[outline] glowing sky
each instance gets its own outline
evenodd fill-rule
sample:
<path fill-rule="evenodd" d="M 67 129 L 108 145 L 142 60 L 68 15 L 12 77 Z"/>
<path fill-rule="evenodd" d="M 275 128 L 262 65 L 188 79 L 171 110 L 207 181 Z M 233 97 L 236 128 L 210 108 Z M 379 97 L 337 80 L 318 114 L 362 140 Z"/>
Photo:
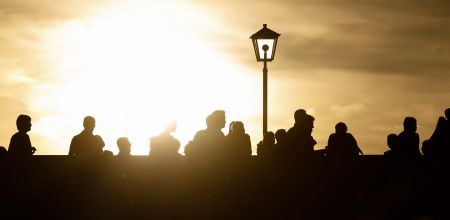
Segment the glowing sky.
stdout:
<path fill-rule="evenodd" d="M 269 130 L 292 127 L 293 113 L 298 108 L 307 109 L 316 119 L 313 135 L 318 142 L 316 149 L 324 147 L 337 122 L 344 121 L 366 154 L 380 154 L 386 150 L 386 136 L 390 133 L 400 133 L 404 116 L 414 116 L 418 121 L 418 131 L 422 141 L 431 135 L 437 119 L 450 104 L 450 29 L 450 3 L 446 1 L 367 1 L 356 3 L 348 1 L 180 1 L 64 1 L 2 0 L 0 4 L 0 145 L 8 146 L 11 135 L 15 133 L 15 119 L 21 113 L 32 116 L 33 129 L 29 134 L 38 154 L 67 154 L 71 138 L 82 130 L 82 118 L 90 114 L 97 119 L 96 133 L 100 134 L 106 142 L 106 149 L 117 152 L 115 141 L 119 136 L 128 136 L 132 144 L 132 154 L 147 154 L 149 137 L 159 134 L 170 121 L 177 121 L 178 129 L 175 135 L 184 145 L 196 131 L 205 127 L 204 118 L 214 109 L 224 109 L 227 114 L 227 124 L 233 120 L 243 121 L 254 145 L 261 139 L 262 119 L 262 64 L 256 62 L 249 36 L 260 29 L 267 22 L 268 27 L 281 34 L 274 62 L 269 63 Z"/>

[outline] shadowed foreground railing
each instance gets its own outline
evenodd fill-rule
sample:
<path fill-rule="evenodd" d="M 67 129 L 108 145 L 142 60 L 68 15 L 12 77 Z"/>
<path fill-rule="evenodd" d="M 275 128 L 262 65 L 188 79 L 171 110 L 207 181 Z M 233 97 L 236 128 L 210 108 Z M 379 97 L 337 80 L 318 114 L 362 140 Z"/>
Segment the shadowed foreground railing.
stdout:
<path fill-rule="evenodd" d="M 262 218 L 269 219 L 398 219 L 428 217 L 432 219 L 437 217 L 448 218 L 447 203 L 449 196 L 449 180 L 448 163 L 428 161 L 423 158 L 399 161 L 389 160 L 381 156 L 363 156 L 351 162 L 331 161 L 321 158 L 316 160 L 299 162 L 279 161 L 263 161 L 255 157 L 239 161 L 231 160 L 208 163 L 193 163 L 183 158 L 171 161 L 154 159 L 144 156 L 137 156 L 127 160 L 120 160 L 116 158 L 100 158 L 92 160 L 77 160 L 63 156 L 35 156 L 26 162 L 0 159 L 0 199 L 1 219 L 26 217 L 66 219 L 71 218 L 123 219 L 138 218 L 169 219 L 250 219 Z"/>

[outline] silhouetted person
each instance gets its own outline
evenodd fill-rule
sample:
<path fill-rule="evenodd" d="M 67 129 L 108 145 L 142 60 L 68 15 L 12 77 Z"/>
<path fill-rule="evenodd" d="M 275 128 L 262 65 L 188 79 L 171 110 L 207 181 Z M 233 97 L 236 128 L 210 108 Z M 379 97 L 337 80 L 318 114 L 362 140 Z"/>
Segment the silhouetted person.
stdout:
<path fill-rule="evenodd" d="M 450 108 L 447 108 L 444 112 L 445 116 L 448 122 L 449 119 L 450 121 Z"/>
<path fill-rule="evenodd" d="M 233 157 L 237 157 L 241 158 L 246 157 L 250 157 L 252 153 L 251 148 L 251 142 L 250 137 L 247 133 L 246 135 L 244 125 L 241 121 L 233 121 L 230 125 L 230 131 L 228 135 L 226 137 L 226 152 L 227 150 L 229 156 Z"/>
<path fill-rule="evenodd" d="M 397 141 L 398 136 L 395 134 L 389 134 L 387 137 L 387 144 L 390 149 L 384 153 L 385 156 L 395 158 L 396 156 L 397 158 L 399 154 L 398 150 Z"/>
<path fill-rule="evenodd" d="M 335 132 L 329 136 L 328 142 L 328 146 L 326 147 L 326 151 L 327 157 L 344 159 L 347 158 L 353 158 L 357 157 L 360 153 L 362 154 L 361 150 L 358 146 L 357 142 L 353 135 L 347 132 L 347 128 L 346 123 L 340 122 L 335 125 Z"/>
<path fill-rule="evenodd" d="M 222 110 L 217 110 L 212 113 L 206 118 L 206 122 L 207 128 L 196 133 L 192 141 L 187 144 L 185 148 L 185 154 L 188 158 L 195 159 L 209 159 L 214 160 L 220 157 L 224 150 L 225 140 L 225 136 L 222 132 L 221 129 L 225 127 L 225 112 Z"/>
<path fill-rule="evenodd" d="M 110 151 L 109 150 L 106 150 L 102 151 L 101 155 L 105 158 L 114 158 L 114 154 Z"/>
<path fill-rule="evenodd" d="M 288 144 L 288 138 L 287 133 L 285 129 L 278 129 L 275 133 L 276 144 L 275 145 L 275 154 L 279 156 L 281 155 L 283 151 L 285 151 Z"/>
<path fill-rule="evenodd" d="M 7 149 L 5 147 L 1 146 L 0 147 L 0 158 L 6 157 L 8 153 Z"/>
<path fill-rule="evenodd" d="M 436 127 L 433 133 L 429 139 L 423 142 L 422 151 L 426 156 L 439 157 L 445 157 L 450 155 L 450 108 L 445 110 L 445 117 L 439 117 Z"/>
<path fill-rule="evenodd" d="M 314 139 L 311 135 L 314 127 L 314 117 L 307 114 L 305 110 L 300 109 L 295 112 L 294 116 L 295 122 L 294 126 L 288 130 L 287 135 L 288 140 L 288 144 L 286 153 L 291 156 L 298 157 L 310 157 L 314 155 L 314 147 L 317 142 Z"/>
<path fill-rule="evenodd" d="M 233 121 L 231 122 L 230 122 L 228 130 L 228 134 L 226 136 L 230 135 L 232 131 L 233 122 L 234 123 L 237 121 Z"/>
<path fill-rule="evenodd" d="M 118 152 L 117 157 L 122 158 L 130 158 L 131 156 L 131 144 L 127 137 L 121 137 L 117 139 L 117 145 L 119 149 L 119 154 Z"/>
<path fill-rule="evenodd" d="M 417 122 L 415 118 L 411 117 L 406 117 L 404 120 L 403 127 L 404 125 L 404 131 L 399 134 L 397 140 L 398 151 L 401 156 L 412 157 L 421 155 L 420 154 L 419 147 L 420 139 L 419 141 L 419 136 L 416 132 L 417 128 Z"/>
<path fill-rule="evenodd" d="M 173 137 L 171 133 L 175 131 L 177 126 L 175 123 L 171 123 L 160 135 L 150 138 L 150 149 L 149 155 L 153 157 L 162 158 L 160 157 L 167 158 L 176 158 L 180 156 L 181 156 L 178 152 L 180 148 L 180 141 Z"/>
<path fill-rule="evenodd" d="M 260 158 L 270 158 L 274 157 L 275 151 L 275 136 L 273 132 L 269 131 L 264 134 L 263 140 L 258 143 L 257 146 L 257 156 Z"/>
<path fill-rule="evenodd" d="M 98 156 L 102 154 L 103 150 L 102 150 L 105 144 L 102 138 L 98 135 L 94 135 L 93 133 L 95 126 L 95 119 L 91 116 L 85 117 L 83 122 L 84 130 L 79 134 L 73 137 L 70 145 L 69 156 L 83 157 Z"/>
<path fill-rule="evenodd" d="M 14 134 L 11 138 L 8 151 L 10 156 L 17 157 L 28 157 L 34 154 L 36 150 L 31 144 L 30 138 L 29 137 L 27 133 L 31 130 L 31 117 L 27 115 L 19 115 L 16 121 L 16 127 L 17 125 L 18 132 Z"/>

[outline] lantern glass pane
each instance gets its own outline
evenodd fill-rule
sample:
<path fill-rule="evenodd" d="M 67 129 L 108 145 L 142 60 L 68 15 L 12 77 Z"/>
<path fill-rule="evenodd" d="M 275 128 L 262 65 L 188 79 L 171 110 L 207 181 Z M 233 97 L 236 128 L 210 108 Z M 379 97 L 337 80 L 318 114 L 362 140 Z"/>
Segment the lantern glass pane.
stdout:
<path fill-rule="evenodd" d="M 258 46 L 260 59 L 264 59 L 264 50 L 262 49 L 263 45 L 268 45 L 269 49 L 267 51 L 267 58 L 268 60 L 272 59 L 272 56 L 274 39 L 257 39 Z"/>
<path fill-rule="evenodd" d="M 259 57 L 259 50 L 257 42 L 257 39 L 252 39 L 252 41 L 255 53 L 257 59 L 259 59 L 260 55 Z"/>

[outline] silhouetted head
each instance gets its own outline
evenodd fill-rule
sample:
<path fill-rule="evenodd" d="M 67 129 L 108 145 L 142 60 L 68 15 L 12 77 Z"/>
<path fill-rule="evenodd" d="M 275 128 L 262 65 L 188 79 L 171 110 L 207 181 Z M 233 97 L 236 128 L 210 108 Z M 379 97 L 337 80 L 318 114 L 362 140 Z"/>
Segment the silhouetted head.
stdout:
<path fill-rule="evenodd" d="M 86 131 L 93 132 L 93 131 L 95 127 L 95 118 L 91 116 L 86 116 L 84 119 L 83 124 L 84 128 Z"/>
<path fill-rule="evenodd" d="M 206 120 L 207 128 L 218 129 L 220 130 L 221 129 L 225 127 L 226 120 L 225 119 L 225 111 L 221 110 L 216 110 L 207 117 Z"/>
<path fill-rule="evenodd" d="M 228 133 L 229 134 L 233 133 L 232 132 L 233 123 L 236 121 L 232 121 L 231 123 L 230 121 Z"/>
<path fill-rule="evenodd" d="M 18 130 L 23 132 L 27 132 L 31 130 L 31 125 L 32 127 L 31 121 L 31 117 L 27 115 L 19 115 L 16 121 L 16 125 Z"/>
<path fill-rule="evenodd" d="M 415 118 L 413 117 L 406 117 L 404 120 L 403 124 L 404 128 L 405 131 L 410 132 L 416 132 L 417 128 L 417 122 Z"/>
<path fill-rule="evenodd" d="M 315 118 L 314 117 L 310 115 L 306 115 L 303 124 L 304 122 L 304 126 L 307 132 L 312 132 L 314 127 L 314 122 Z"/>
<path fill-rule="evenodd" d="M 272 145 L 275 144 L 275 136 L 273 132 L 269 131 L 270 132 L 267 132 L 264 134 L 263 141 L 264 144 L 268 144 Z"/>
<path fill-rule="evenodd" d="M 232 133 L 237 134 L 245 134 L 245 130 L 244 125 L 241 121 L 233 121 L 230 125 L 230 129 Z"/>
<path fill-rule="evenodd" d="M 129 154 L 131 151 L 131 144 L 128 139 L 127 137 L 121 137 L 117 139 L 117 145 L 119 149 L 120 153 L 125 153 Z"/>
<path fill-rule="evenodd" d="M 450 108 L 447 108 L 445 111 L 445 115 L 448 121 L 449 119 L 450 121 Z"/>
<path fill-rule="evenodd" d="M 305 110 L 303 109 L 298 109 L 294 114 L 294 118 L 296 123 L 301 123 L 306 118 L 307 114 Z"/>
<path fill-rule="evenodd" d="M 286 139 L 287 135 L 287 133 L 285 129 L 278 129 L 275 133 L 275 138 L 277 141 L 278 142 L 279 142 Z"/>
<path fill-rule="evenodd" d="M 1 146 L 0 147 L 0 156 L 4 156 L 8 153 L 5 147 Z"/>
<path fill-rule="evenodd" d="M 345 123 L 341 122 L 340 122 L 335 125 L 335 129 L 336 133 L 346 133 L 347 131 L 347 127 Z"/>
<path fill-rule="evenodd" d="M 113 158 L 113 156 L 114 156 L 112 152 L 108 150 L 104 150 L 102 153 L 102 156 L 106 158 Z"/>
<path fill-rule="evenodd" d="M 395 149 L 396 147 L 397 136 L 398 137 L 396 134 L 389 134 L 387 137 L 387 144 L 390 149 Z"/>

